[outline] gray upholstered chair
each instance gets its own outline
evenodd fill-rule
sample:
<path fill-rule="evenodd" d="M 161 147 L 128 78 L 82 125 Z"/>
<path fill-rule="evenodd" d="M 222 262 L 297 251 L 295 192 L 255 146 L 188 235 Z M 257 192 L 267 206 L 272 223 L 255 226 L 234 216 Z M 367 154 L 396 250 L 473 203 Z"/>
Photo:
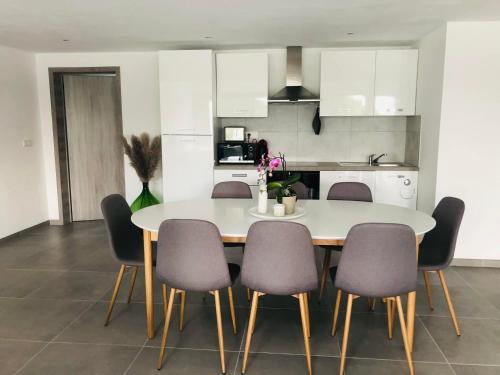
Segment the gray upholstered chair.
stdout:
<path fill-rule="evenodd" d="M 236 199 L 252 199 L 252 193 L 249 185 L 243 182 L 237 181 L 225 181 L 216 184 L 213 189 L 211 199 L 227 199 L 231 198 Z M 244 252 L 244 244 L 236 243 L 224 243 L 224 246 L 233 248 L 236 247 L 242 247 Z M 250 290 L 247 289 L 247 300 L 250 300 Z"/>
<path fill-rule="evenodd" d="M 310 199 L 310 190 L 305 184 L 300 181 L 296 181 L 292 186 L 296 193 L 297 199 L 303 199 L 301 200 Z M 271 199 L 276 199 L 276 190 L 270 190 L 268 193 L 268 198 Z"/>
<path fill-rule="evenodd" d="M 365 184 L 360 182 L 340 182 L 332 185 L 327 195 L 327 200 L 357 201 L 368 202 L 373 202 L 371 191 L 369 187 Z M 318 300 L 321 301 L 325 290 L 330 266 L 332 250 L 337 251 L 341 251 L 343 246 L 323 246 L 325 252 L 324 256 L 320 286 L 319 296 Z"/>
<path fill-rule="evenodd" d="M 236 321 L 232 291 L 232 287 L 240 272 L 240 267 L 235 264 L 227 263 L 219 230 L 214 224 L 203 220 L 171 219 L 163 222 L 159 229 L 158 248 L 156 274 L 158 279 L 162 282 L 165 311 L 165 319 L 160 354 L 158 361 L 158 370 L 162 367 L 163 359 L 175 296 L 177 294 L 181 294 L 180 321 L 180 327 L 182 331 L 185 299 L 186 291 L 208 292 L 214 295 L 222 374 L 225 373 L 224 344 L 219 290 L 227 288 L 228 292 L 230 313 L 234 332 L 236 334 Z M 170 295 L 167 302 L 167 283 L 171 288 Z"/>
<path fill-rule="evenodd" d="M 338 289 L 348 293 L 347 307 L 341 351 L 340 374 L 344 374 L 346 354 L 351 316 L 353 299 L 360 297 L 374 298 L 379 297 L 396 304 L 398 312 L 406 355 L 411 375 L 414 374 L 411 351 L 410 351 L 401 300 L 401 296 L 416 290 L 417 282 L 416 238 L 413 230 L 409 226 L 398 224 L 387 224 L 367 223 L 354 226 L 349 232 L 344 245 L 335 280 L 335 285 Z M 335 326 L 340 306 L 340 298 L 335 305 L 334 320 Z"/>
<path fill-rule="evenodd" d="M 432 294 L 428 276 L 429 272 L 435 272 L 438 274 L 444 293 L 457 336 L 461 335 L 459 326 L 444 274 L 443 270 L 449 266 L 453 258 L 459 230 L 465 209 L 465 205 L 463 201 L 457 198 L 451 197 L 445 197 L 439 202 L 434 211 L 432 216 L 436 221 L 436 226 L 433 230 L 426 234 L 420 245 L 419 252 L 419 262 L 418 269 L 423 272 L 424 280 L 429 308 L 433 310 L 432 298 Z"/>
<path fill-rule="evenodd" d="M 252 199 L 252 193 L 248 184 L 238 181 L 225 181 L 216 184 L 213 189 L 211 198 L 233 198 L 248 199 Z"/>
<path fill-rule="evenodd" d="M 124 197 L 118 194 L 113 194 L 104 198 L 101 203 L 101 208 L 105 223 L 113 256 L 117 262 L 121 265 L 116 281 L 111 301 L 110 301 L 104 326 L 108 325 L 112 312 L 121 284 L 125 271 L 128 266 L 133 268 L 129 290 L 128 294 L 127 303 L 130 303 L 139 267 L 144 265 L 143 236 L 143 232 L 131 222 L 131 217 L 132 213 Z M 153 249 L 153 256 L 155 256 L 155 249 Z"/>
<path fill-rule="evenodd" d="M 308 372 L 312 373 L 309 339 L 310 333 L 309 313 L 307 293 L 317 288 L 318 279 L 313 245 L 310 232 L 306 227 L 298 223 L 278 221 L 260 221 L 251 225 L 247 236 L 246 249 L 244 254 L 242 268 L 242 283 L 247 287 L 253 290 L 253 294 L 242 368 L 242 374 L 246 371 L 249 350 L 254 329 L 259 297 L 266 294 L 283 295 L 291 295 L 299 300 Z"/>

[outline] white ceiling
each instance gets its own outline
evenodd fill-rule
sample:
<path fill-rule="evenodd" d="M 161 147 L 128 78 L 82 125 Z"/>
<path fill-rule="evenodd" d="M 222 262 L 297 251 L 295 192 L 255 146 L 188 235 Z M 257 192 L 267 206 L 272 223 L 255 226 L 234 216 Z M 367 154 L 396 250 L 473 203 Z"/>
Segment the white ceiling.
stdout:
<path fill-rule="evenodd" d="M 249 46 L 278 47 L 289 45 L 318 46 L 396 44 L 404 44 L 417 39 L 448 21 L 473 21 L 500 20 L 500 0 L 156 0 L 0 0 L 0 44 L 33 51 L 100 51 L 155 50 L 163 48 L 196 48 L 200 47 L 221 48 Z M 348 32 L 356 33 L 349 37 Z"/>

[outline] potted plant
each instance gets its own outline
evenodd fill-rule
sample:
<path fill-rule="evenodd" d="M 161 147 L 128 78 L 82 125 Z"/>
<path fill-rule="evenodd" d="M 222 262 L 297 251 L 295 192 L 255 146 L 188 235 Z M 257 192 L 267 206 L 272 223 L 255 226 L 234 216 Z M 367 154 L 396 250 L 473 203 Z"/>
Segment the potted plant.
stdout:
<path fill-rule="evenodd" d="M 130 145 L 125 137 L 121 137 L 125 153 L 128 157 L 130 161 L 130 165 L 134 168 L 139 178 L 143 184 L 143 189 L 140 195 L 134 201 L 131 206 L 131 211 L 134 212 L 146 207 L 159 203 L 159 200 L 149 191 L 149 182 L 153 177 L 161 159 L 161 139 L 158 135 L 151 140 L 149 134 L 143 132 L 140 136 L 132 135 Z"/>
<path fill-rule="evenodd" d="M 274 158 L 280 160 L 280 162 L 275 164 L 281 165 L 285 176 L 289 176 L 285 179 L 280 181 L 272 181 L 267 184 L 267 191 L 276 190 L 276 198 L 278 203 L 284 204 L 285 208 L 285 214 L 292 214 L 295 212 L 296 198 L 296 193 L 292 185 L 299 181 L 300 177 L 300 173 L 288 174 L 286 169 L 286 165 L 285 156 L 280 153 L 278 158 Z"/>

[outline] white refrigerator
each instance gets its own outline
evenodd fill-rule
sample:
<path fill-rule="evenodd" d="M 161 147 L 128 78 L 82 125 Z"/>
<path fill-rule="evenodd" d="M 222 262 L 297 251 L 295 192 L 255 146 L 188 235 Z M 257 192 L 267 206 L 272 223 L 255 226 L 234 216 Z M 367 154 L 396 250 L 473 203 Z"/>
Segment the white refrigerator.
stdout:
<path fill-rule="evenodd" d="M 192 199 L 204 197 L 210 197 L 213 186 L 213 178 L 214 150 L 213 137 L 209 135 L 170 135 L 166 134 L 162 136 L 164 201 L 167 202 Z"/>
<path fill-rule="evenodd" d="M 165 202 L 185 200 L 210 197 L 213 186 L 214 144 L 213 129 L 215 109 L 215 89 L 214 58 L 212 50 L 181 50 L 179 51 L 159 51 L 159 60 L 160 109 L 161 115 L 162 141 L 163 197 Z"/>

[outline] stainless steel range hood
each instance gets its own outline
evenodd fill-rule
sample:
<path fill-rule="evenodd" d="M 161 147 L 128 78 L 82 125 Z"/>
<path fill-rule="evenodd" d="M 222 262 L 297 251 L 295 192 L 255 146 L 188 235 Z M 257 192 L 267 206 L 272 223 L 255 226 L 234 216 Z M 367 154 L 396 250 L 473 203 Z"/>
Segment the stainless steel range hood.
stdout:
<path fill-rule="evenodd" d="M 313 94 L 302 86 L 302 47 L 298 46 L 289 46 L 287 49 L 287 64 L 286 87 L 277 92 L 268 99 L 268 103 L 308 102 L 319 102 L 319 97 Z"/>

